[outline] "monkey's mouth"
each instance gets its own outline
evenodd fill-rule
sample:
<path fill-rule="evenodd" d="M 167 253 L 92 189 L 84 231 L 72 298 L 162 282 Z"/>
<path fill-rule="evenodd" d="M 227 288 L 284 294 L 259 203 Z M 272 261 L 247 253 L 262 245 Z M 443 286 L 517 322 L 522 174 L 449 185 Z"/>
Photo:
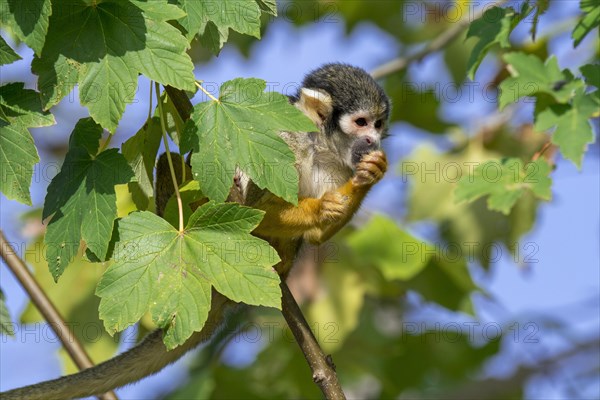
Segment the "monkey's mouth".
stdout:
<path fill-rule="evenodd" d="M 364 153 L 365 154 L 367 153 L 360 151 L 362 152 L 353 152 L 352 155 L 352 163 L 354 167 L 359 163 Z"/>
<path fill-rule="evenodd" d="M 361 160 L 363 156 L 375 150 L 367 148 L 362 148 L 364 149 L 357 149 L 352 152 L 352 161 L 353 167 L 357 167 L 356 166 Z"/>

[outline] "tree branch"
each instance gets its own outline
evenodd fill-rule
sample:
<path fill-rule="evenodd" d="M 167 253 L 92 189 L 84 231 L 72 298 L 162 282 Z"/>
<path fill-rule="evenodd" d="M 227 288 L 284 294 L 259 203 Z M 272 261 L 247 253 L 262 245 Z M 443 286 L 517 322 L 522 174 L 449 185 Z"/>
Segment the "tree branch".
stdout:
<path fill-rule="evenodd" d="M 3 231 L 0 229 L 0 255 L 27 293 L 33 303 L 48 323 L 77 367 L 81 370 L 93 367 L 94 364 L 81 344 L 73 334 L 54 305 L 37 282 L 27 267 L 24 261 L 19 257 L 5 237 Z M 103 400 L 117 400 L 116 396 L 113 392 L 109 392 L 98 397 Z"/>
<path fill-rule="evenodd" d="M 463 386 L 459 387 L 452 391 L 447 391 L 437 394 L 427 393 L 427 399 L 479 399 L 477 400 L 508 398 L 515 393 L 519 392 L 530 378 L 541 373 L 547 372 L 563 363 L 574 356 L 589 355 L 593 357 L 598 354 L 600 346 L 600 337 L 595 337 L 583 342 L 579 343 L 571 348 L 539 360 L 533 366 L 520 366 L 511 377 L 502 379 L 492 378 L 467 383 Z M 598 366 L 594 364 L 593 368 L 596 369 Z"/>
<path fill-rule="evenodd" d="M 330 355 L 325 355 L 318 343 L 300 309 L 286 283 L 283 280 L 280 285 L 282 292 L 282 313 L 302 351 L 313 373 L 313 380 L 319 387 L 327 399 L 345 400 L 345 395 L 338 381 L 334 365 Z"/>
<path fill-rule="evenodd" d="M 472 18 L 463 18 L 450 28 L 444 31 L 430 42 L 423 48 L 419 51 L 405 57 L 399 57 L 380 66 L 370 72 L 374 79 L 379 79 L 404 69 L 410 64 L 417 61 L 421 61 L 427 56 L 444 48 L 457 38 L 469 26 L 472 21 L 480 18 L 487 10 L 493 6 L 500 6 L 509 0 L 501 0 L 494 3 L 488 4 L 474 14 Z"/>

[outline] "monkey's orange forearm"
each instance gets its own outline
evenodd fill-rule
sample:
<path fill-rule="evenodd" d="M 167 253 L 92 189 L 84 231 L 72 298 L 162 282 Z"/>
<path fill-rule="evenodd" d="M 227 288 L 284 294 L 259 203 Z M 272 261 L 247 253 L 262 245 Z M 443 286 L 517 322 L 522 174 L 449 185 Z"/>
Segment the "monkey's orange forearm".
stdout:
<path fill-rule="evenodd" d="M 300 237 L 307 231 L 319 224 L 319 217 L 321 206 L 321 199 L 309 198 L 300 199 L 297 207 L 274 196 L 269 196 L 268 201 L 262 201 L 252 206 L 266 212 L 265 216 L 258 227 L 253 231 L 259 235 L 263 234 L 272 237 Z"/>
<path fill-rule="evenodd" d="M 358 208 L 368 190 L 364 187 L 358 187 L 350 180 L 335 191 L 344 197 L 344 204 L 339 205 L 344 209 L 343 214 L 334 221 L 324 219 L 322 213 L 323 199 L 309 198 L 301 199 L 296 206 L 279 199 L 270 201 L 262 206 L 258 203 L 255 207 L 263 210 L 267 213 L 259 226 L 255 229 L 255 233 L 278 237 L 299 237 L 311 232 L 309 239 L 312 243 L 312 236 L 320 235 L 316 232 L 328 232 L 327 239 L 336 233 L 343 225 L 347 223 Z"/>

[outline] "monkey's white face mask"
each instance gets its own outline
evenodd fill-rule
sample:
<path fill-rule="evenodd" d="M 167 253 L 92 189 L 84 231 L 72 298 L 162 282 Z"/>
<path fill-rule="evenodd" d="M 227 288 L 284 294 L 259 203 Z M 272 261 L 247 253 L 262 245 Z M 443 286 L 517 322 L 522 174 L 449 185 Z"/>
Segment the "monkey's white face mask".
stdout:
<path fill-rule="evenodd" d="M 382 138 L 387 135 L 388 127 L 387 117 L 388 113 L 386 104 L 381 103 L 367 110 L 360 110 L 350 113 L 342 114 L 337 122 L 337 127 L 344 134 L 338 139 L 345 141 L 337 148 L 348 149 L 345 153 L 340 155 L 345 164 L 353 169 L 364 154 L 380 149 Z M 302 88 L 296 106 L 300 109 L 323 131 L 328 119 L 333 112 L 333 103 L 329 94 L 322 90 Z"/>

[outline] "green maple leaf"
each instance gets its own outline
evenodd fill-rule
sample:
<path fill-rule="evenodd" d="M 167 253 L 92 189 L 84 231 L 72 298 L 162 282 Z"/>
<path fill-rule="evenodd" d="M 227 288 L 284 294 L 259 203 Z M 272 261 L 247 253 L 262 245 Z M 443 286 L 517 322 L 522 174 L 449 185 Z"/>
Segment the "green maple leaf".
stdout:
<path fill-rule="evenodd" d="M 52 12 L 51 0 L 28 0 L 24 1 L 4 0 L 0 0 L 0 22 L 9 26 L 16 36 L 34 50 L 35 54 L 40 55 L 45 42 L 49 24 L 49 19 Z"/>
<path fill-rule="evenodd" d="M 258 187 L 269 190 L 276 195 L 291 203 L 297 203 L 298 175 L 294 165 L 295 159 L 294 155 L 283 139 L 278 135 L 280 131 L 301 132 L 314 131 L 316 128 L 313 123 L 289 102 L 286 96 L 271 92 L 265 93 L 266 82 L 258 79 L 245 79 L 239 78 L 223 83 L 218 101 L 203 102 L 195 106 L 190 119 L 186 124 L 181 145 L 182 152 L 194 151 L 191 162 L 194 179 L 200 182 L 204 194 L 215 201 L 224 201 L 229 192 L 236 167 L 240 167 Z"/>
<path fill-rule="evenodd" d="M 0 334 L 2 334 L 10 336 L 14 336 L 14 327 L 11 320 L 10 315 L 6 306 L 5 301 L 5 296 L 0 288 Z"/>
<path fill-rule="evenodd" d="M 572 161 L 576 166 L 580 168 L 587 145 L 594 142 L 593 130 L 590 118 L 598 113 L 600 103 L 596 92 L 589 94 L 585 94 L 583 89 L 579 89 L 571 104 L 557 104 L 549 106 L 539 113 L 536 118 L 535 129 L 541 132 L 556 127 L 552 137 L 552 143 L 556 144 L 560 149 L 564 157 Z"/>
<path fill-rule="evenodd" d="M 587 35 L 587 34 L 600 25 L 600 6 L 596 0 L 580 0 L 580 8 L 583 14 L 582 18 L 575 27 L 572 33 L 572 37 L 574 40 L 574 47 L 577 47 Z"/>
<path fill-rule="evenodd" d="M 179 18 L 183 15 L 178 8 L 161 1 L 147 2 L 119 0 L 111 0 L 88 5 L 82 2 L 60 1 L 53 3 L 53 10 L 46 40 L 40 57 L 33 60 L 32 69 L 39 77 L 38 85 L 44 97 L 44 106 L 48 108 L 56 104 L 78 84 L 81 103 L 87 106 L 92 118 L 113 133 L 127 104 L 132 101 L 137 89 L 138 72 L 152 80 L 181 89 L 194 90 L 193 64 L 186 52 L 188 41 L 166 20 Z M 158 11 L 159 7 L 164 7 L 163 12 Z"/>
<path fill-rule="evenodd" d="M 116 245 L 114 263 L 107 269 L 97 288 L 97 295 L 101 297 L 100 314 L 109 332 L 120 331 L 138 321 L 145 312 L 150 312 L 155 323 L 167 330 L 163 340 L 168 348 L 172 348 L 184 342 L 193 332 L 201 330 L 206 321 L 211 301 L 211 287 L 234 301 L 281 308 L 281 296 L 278 275 L 271 266 L 279 261 L 277 254 L 266 242 L 249 234 L 262 219 L 263 212 L 238 205 L 234 203 L 220 204 L 210 202 L 198 208 L 190 218 L 184 231 L 180 232 L 165 220 L 149 212 L 134 212 L 118 222 L 119 240 Z"/>
<path fill-rule="evenodd" d="M 519 13 L 511 7 L 503 8 L 495 6 L 489 9 L 478 19 L 471 23 L 465 40 L 474 37 L 479 39 L 472 51 L 467 63 L 467 71 L 469 79 L 473 80 L 476 72 L 485 56 L 493 46 L 497 44 L 502 48 L 510 48 L 511 45 L 509 39 L 510 35 L 517 25 L 526 17 L 530 14 L 533 9 L 528 3 L 524 3 Z M 536 29 L 533 26 L 532 32 Z"/>
<path fill-rule="evenodd" d="M 276 0 L 256 0 L 259 5 L 259 6 L 263 12 L 267 13 L 274 16 L 277 16 L 277 4 Z"/>
<path fill-rule="evenodd" d="M 29 189 L 33 173 L 33 167 L 39 160 L 37 151 L 28 128 L 53 125 L 55 121 L 53 115 L 48 112 L 42 110 L 41 100 L 39 94 L 32 90 L 24 89 L 24 83 L 11 83 L 0 87 L 0 190 L 7 198 L 16 200 L 31 206 L 31 199 Z"/>
<path fill-rule="evenodd" d="M 595 88 L 600 88 L 600 64 L 588 64 L 581 67 L 580 70 L 584 77 L 587 84 L 590 85 L 597 87 Z"/>
<path fill-rule="evenodd" d="M 485 11 L 481 18 L 475 20 L 471 23 L 465 40 L 475 36 L 479 39 L 472 51 L 467 63 L 467 71 L 469 79 L 473 80 L 476 72 L 485 56 L 492 47 L 497 44 L 502 48 L 510 48 L 509 36 L 518 23 L 532 10 L 527 4 L 521 13 L 517 13 L 513 8 L 509 7 L 505 8 L 497 7 L 493 7 Z"/>
<path fill-rule="evenodd" d="M 185 12 L 175 5 L 166 3 L 165 0 L 127 0 L 144 11 L 145 15 L 153 20 L 159 21 L 178 20 L 186 16 Z"/>
<path fill-rule="evenodd" d="M 432 133 L 445 133 L 453 126 L 439 117 L 439 112 L 441 107 L 441 103 L 433 89 L 416 88 L 416 85 L 406 82 L 402 76 L 398 75 L 385 80 L 385 87 L 386 91 L 391 98 L 395 99 L 390 118 L 393 121 L 405 121 L 419 128 Z"/>
<path fill-rule="evenodd" d="M 146 209 L 149 203 L 149 198 L 153 196 L 153 171 L 156 160 L 156 156 L 159 148 L 162 137 L 162 131 L 160 119 L 156 116 L 147 121 L 144 125 L 137 133 L 122 144 L 122 153 L 129 163 L 135 175 L 135 181 L 128 183 L 129 189 L 132 194 L 132 197 L 138 209 Z"/>
<path fill-rule="evenodd" d="M 545 64 L 536 55 L 529 55 L 519 52 L 507 53 L 503 58 L 509 64 L 508 69 L 511 76 L 500 83 L 499 107 L 502 109 L 509 103 L 514 102 L 523 97 L 532 96 L 539 94 L 546 94 L 552 96 L 556 101 L 564 103 L 571 99 L 576 89 L 583 87 L 583 81 L 574 78 L 568 70 L 560 71 L 557 59 L 554 55 L 548 59 Z"/>
<path fill-rule="evenodd" d="M 550 166 L 545 160 L 541 159 L 531 162 L 524 166 L 522 161 L 516 157 L 499 161 L 494 160 L 485 162 L 475 168 L 472 175 L 462 176 L 454 193 L 456 204 L 465 201 L 471 202 L 483 196 L 489 196 L 487 202 L 489 210 L 496 210 L 508 215 L 511 209 L 518 199 L 523 195 L 525 190 L 530 190 L 536 197 L 550 201 L 552 180 L 548 176 L 550 172 Z"/>
<path fill-rule="evenodd" d="M 187 15 L 178 22 L 185 29 L 188 40 L 192 40 L 196 34 L 200 35 L 200 42 L 214 53 L 218 54 L 223 45 L 228 39 L 229 29 L 258 38 L 260 38 L 261 10 L 276 16 L 276 8 L 271 0 L 266 2 L 253 0 L 225 0 L 217 2 L 208 0 L 173 0 Z"/>
<path fill-rule="evenodd" d="M 473 282 L 468 271 L 465 258 L 458 256 L 448 256 L 447 249 L 440 249 L 432 244 L 418 239 L 403 230 L 392 220 L 383 216 L 376 216 L 363 227 L 350 235 L 348 239 L 348 244 L 352 250 L 351 259 L 361 267 L 375 267 L 381 272 L 385 279 L 390 281 L 397 280 L 402 281 L 402 286 L 417 291 L 427 299 L 438 303 L 452 309 L 464 308 L 468 305 L 470 293 L 478 288 Z M 437 290 L 439 282 L 444 282 L 444 290 Z"/>
<path fill-rule="evenodd" d="M 105 259 L 112 234 L 114 221 L 117 216 L 115 185 L 127 183 L 133 177 L 133 173 L 124 157 L 115 149 L 108 149 L 97 155 L 98 143 L 103 129 L 90 118 L 85 118 L 78 122 L 71 135 L 68 152 L 61 170 L 50 183 L 44 203 L 43 218 L 54 215 L 48 225 L 45 238 L 46 258 L 50 271 L 56 281 L 73 259 L 79 248 L 81 240 L 85 241 L 88 249 L 101 260 Z"/>
<path fill-rule="evenodd" d="M 529 55 L 522 53 L 516 52 L 506 54 L 503 58 L 507 63 L 511 77 L 504 80 L 500 85 L 499 105 L 502 110 L 508 103 L 516 101 L 522 97 L 539 95 L 550 95 L 555 101 L 563 103 L 568 102 L 573 96 L 576 90 L 583 87 L 583 81 L 579 79 L 575 79 L 569 70 L 560 71 L 557 59 L 554 55 L 548 59 L 545 64 L 536 55 Z"/>
<path fill-rule="evenodd" d="M 433 247 L 421 241 L 399 228 L 395 222 L 383 216 L 377 216 L 361 229 L 351 234 L 348 238 L 348 244 L 356 254 L 358 262 L 370 263 L 376 266 L 388 280 L 408 280 L 412 278 L 424 269 L 432 255 L 436 251 L 431 251 Z M 387 245 L 389 238 L 394 238 L 394 246 Z"/>
<path fill-rule="evenodd" d="M 0 65 L 4 65 L 12 63 L 21 59 L 21 57 L 8 45 L 4 39 L 0 35 Z"/>
<path fill-rule="evenodd" d="M 468 203 L 455 204 L 453 195 L 458 179 L 471 171 L 470 165 L 479 164 L 498 157 L 498 151 L 509 158 L 517 156 L 523 159 L 530 159 L 535 151 L 539 149 L 546 141 L 545 135 L 536 135 L 525 141 L 513 139 L 512 130 L 501 129 L 499 133 L 500 141 L 506 143 L 507 139 L 513 141 L 510 146 L 496 147 L 494 151 L 480 146 L 462 146 L 459 150 L 443 153 L 427 145 L 420 146 L 410 155 L 405 158 L 398 170 L 401 175 L 410 179 L 411 187 L 408 199 L 407 221 L 412 222 L 427 220 L 441 225 L 440 239 L 447 243 L 458 244 L 459 251 L 471 260 L 477 261 L 487 270 L 495 257 L 493 248 L 487 243 L 503 243 L 516 258 L 514 243 L 518 242 L 524 233 L 528 232 L 534 224 L 539 202 L 530 191 L 526 191 L 513 207 L 509 215 L 489 210 L 484 198 Z M 443 171 L 448 171 L 452 167 L 461 166 L 458 173 L 451 176 Z M 433 170 L 440 171 L 435 174 L 424 173 Z M 477 138 L 473 138 L 471 143 L 479 143 Z M 476 249 L 470 246 L 477 242 Z"/>

